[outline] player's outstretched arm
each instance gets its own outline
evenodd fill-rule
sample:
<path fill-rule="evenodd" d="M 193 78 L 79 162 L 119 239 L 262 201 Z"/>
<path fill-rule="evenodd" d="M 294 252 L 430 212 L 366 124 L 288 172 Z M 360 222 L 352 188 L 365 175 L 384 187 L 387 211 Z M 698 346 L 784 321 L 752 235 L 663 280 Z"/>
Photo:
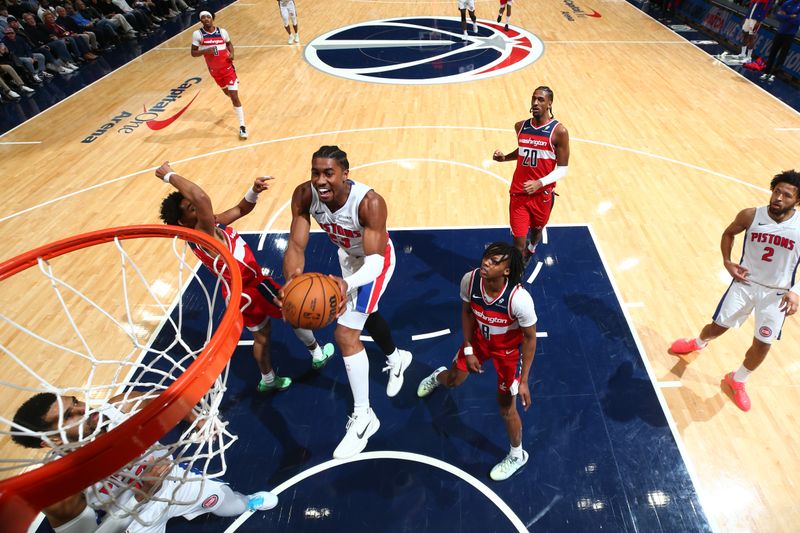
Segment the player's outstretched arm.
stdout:
<path fill-rule="evenodd" d="M 218 224 L 228 225 L 251 212 L 254 208 L 257 202 L 259 194 L 264 191 L 268 190 L 270 181 L 275 178 L 271 176 L 263 176 L 256 179 L 251 187 L 248 189 L 243 198 L 237 205 L 223 212 L 216 215 L 216 220 Z"/>
<path fill-rule="evenodd" d="M 155 172 L 156 176 L 176 188 L 191 204 L 191 208 L 194 209 L 197 217 L 197 222 L 194 228 L 210 235 L 216 237 L 215 218 L 211 201 L 207 194 L 196 184 L 176 173 L 171 167 L 168 162 L 164 162 Z"/>
<path fill-rule="evenodd" d="M 724 231 L 722 235 L 720 247 L 725 268 L 731 275 L 736 280 L 743 283 L 748 283 L 746 279 L 749 273 L 747 268 L 731 260 L 732 251 L 734 240 L 736 235 L 745 231 L 752 223 L 755 216 L 756 208 L 748 208 L 739 212 L 734 220 Z"/>
<path fill-rule="evenodd" d="M 305 259 L 304 255 L 309 239 L 310 225 L 311 185 L 309 181 L 297 186 L 293 194 L 291 204 L 292 219 L 289 237 L 283 265 L 283 275 L 287 282 L 292 278 L 304 271 Z"/>

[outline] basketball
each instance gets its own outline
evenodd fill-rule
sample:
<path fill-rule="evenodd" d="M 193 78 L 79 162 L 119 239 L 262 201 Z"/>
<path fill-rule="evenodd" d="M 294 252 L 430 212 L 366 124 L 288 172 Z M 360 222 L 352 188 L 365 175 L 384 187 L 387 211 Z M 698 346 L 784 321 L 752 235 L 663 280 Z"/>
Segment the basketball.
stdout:
<path fill-rule="evenodd" d="M 304 273 L 294 278 L 282 288 L 284 294 L 282 311 L 285 320 L 295 328 L 316 329 L 324 327 L 330 323 L 336 318 L 341 299 L 340 289 L 336 281 L 326 275 L 318 273 Z"/>

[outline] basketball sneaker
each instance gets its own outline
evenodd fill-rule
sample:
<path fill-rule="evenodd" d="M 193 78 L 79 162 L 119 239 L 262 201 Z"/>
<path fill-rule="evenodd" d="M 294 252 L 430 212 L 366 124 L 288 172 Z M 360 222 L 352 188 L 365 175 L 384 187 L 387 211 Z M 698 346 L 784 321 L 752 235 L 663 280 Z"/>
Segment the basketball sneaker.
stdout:
<path fill-rule="evenodd" d="M 417 396 L 421 398 L 427 396 L 433 392 L 439 385 L 437 378 L 438 374 L 447 369 L 443 366 L 438 368 L 431 374 L 421 381 L 417 389 Z"/>
<path fill-rule="evenodd" d="M 731 389 L 733 393 L 733 401 L 741 410 L 746 412 L 750 410 L 751 406 L 751 402 L 748 395 L 745 390 L 745 383 L 736 381 L 734 379 L 734 373 L 730 372 L 725 376 L 724 381 Z"/>
<path fill-rule="evenodd" d="M 500 23 L 502 18 L 502 15 L 498 15 L 497 20 L 498 23 Z"/>
<path fill-rule="evenodd" d="M 679 354 L 686 354 L 704 349 L 707 345 L 702 346 L 698 346 L 696 338 L 689 339 L 681 338 L 673 342 L 670 349 L 672 353 Z"/>
<path fill-rule="evenodd" d="M 294 42 L 298 44 L 300 43 L 299 33 L 295 33 L 294 36 Z"/>
<path fill-rule="evenodd" d="M 334 451 L 332 456 L 336 459 L 347 459 L 363 451 L 367 444 L 369 438 L 377 432 L 380 426 L 380 422 L 374 413 L 371 407 L 365 414 L 354 414 L 349 417 L 346 427 L 346 435 Z"/>
<path fill-rule="evenodd" d="M 294 42 L 294 36 L 291 34 L 289 34 L 288 40 L 288 44 L 293 44 Z"/>
<path fill-rule="evenodd" d="M 398 354 L 399 360 L 393 365 L 387 361 L 387 365 L 383 368 L 383 372 L 389 372 L 389 378 L 386 391 L 388 397 L 393 397 L 397 395 L 403 385 L 404 377 L 404 373 L 412 361 L 412 354 L 407 351 L 398 349 Z"/>
<path fill-rule="evenodd" d="M 477 22 L 473 22 L 473 32 L 477 34 L 479 30 L 478 31 L 478 26 Z"/>
<path fill-rule="evenodd" d="M 291 378 L 287 377 L 281 377 L 276 375 L 272 383 L 267 383 L 260 381 L 257 387 L 258 392 L 264 393 L 276 391 L 283 391 L 289 388 L 292 383 Z"/>
<path fill-rule="evenodd" d="M 328 362 L 334 354 L 334 346 L 330 343 L 328 343 L 320 349 L 322 355 L 319 359 L 312 357 L 312 368 L 315 370 L 319 370 L 323 368 Z"/>
<path fill-rule="evenodd" d="M 490 472 L 490 478 L 495 481 L 503 481 L 508 479 L 523 467 L 528 462 L 529 454 L 524 450 L 522 450 L 523 456 L 521 459 L 513 456 L 509 453 L 501 462 L 494 466 Z"/>
<path fill-rule="evenodd" d="M 507 31 L 509 30 L 509 25 L 506 23 L 504 28 L 506 32 Z"/>
<path fill-rule="evenodd" d="M 263 511 L 272 509 L 278 505 L 278 497 L 270 492 L 266 491 L 261 491 L 248 496 L 249 499 L 247 505 L 248 510 L 253 511 Z"/>
<path fill-rule="evenodd" d="M 239 138 L 244 140 L 248 138 L 248 134 L 245 126 L 240 126 L 239 134 Z"/>

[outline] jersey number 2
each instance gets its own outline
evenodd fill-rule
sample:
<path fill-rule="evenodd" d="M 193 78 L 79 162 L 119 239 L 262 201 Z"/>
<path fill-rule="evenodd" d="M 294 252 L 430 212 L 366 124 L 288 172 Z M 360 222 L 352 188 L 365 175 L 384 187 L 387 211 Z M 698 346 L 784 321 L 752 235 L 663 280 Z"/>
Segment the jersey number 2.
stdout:
<path fill-rule="evenodd" d="M 774 253 L 774 249 L 771 247 L 765 247 L 765 252 L 762 256 L 762 261 L 768 262 L 772 262 L 772 256 Z"/>

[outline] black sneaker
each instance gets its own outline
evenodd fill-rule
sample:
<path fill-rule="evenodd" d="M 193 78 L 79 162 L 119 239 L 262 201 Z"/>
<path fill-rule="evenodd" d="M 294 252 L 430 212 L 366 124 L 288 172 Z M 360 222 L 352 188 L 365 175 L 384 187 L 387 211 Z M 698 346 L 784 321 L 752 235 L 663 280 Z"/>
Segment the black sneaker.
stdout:
<path fill-rule="evenodd" d="M 239 135 L 240 139 L 244 139 L 243 140 L 248 138 L 248 134 L 245 126 L 240 126 Z"/>

